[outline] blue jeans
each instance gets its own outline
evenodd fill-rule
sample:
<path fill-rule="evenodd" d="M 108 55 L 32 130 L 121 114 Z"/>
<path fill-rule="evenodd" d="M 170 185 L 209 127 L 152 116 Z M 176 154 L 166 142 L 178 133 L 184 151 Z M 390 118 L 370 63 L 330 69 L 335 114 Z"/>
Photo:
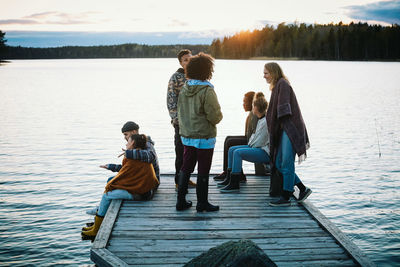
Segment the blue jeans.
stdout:
<path fill-rule="evenodd" d="M 113 190 L 103 194 L 97 213 L 97 215 L 104 217 L 108 209 L 112 199 L 121 199 L 134 200 L 134 196 L 127 191 L 125 190 L 120 189 L 117 189 Z"/>
<path fill-rule="evenodd" d="M 276 160 L 276 166 L 278 170 L 282 173 L 283 177 L 283 190 L 291 192 L 295 191 L 294 190 L 294 185 L 299 183 L 301 181 L 295 173 L 295 157 L 296 153 L 294 150 L 291 142 L 285 131 L 283 131 L 277 153 Z"/>
<path fill-rule="evenodd" d="M 260 148 L 253 148 L 247 145 L 240 145 L 236 146 L 229 147 L 228 154 L 228 168 L 231 169 L 231 173 L 237 174 L 241 172 L 242 168 L 242 160 L 244 160 L 255 163 L 268 163 L 270 160 L 268 153 L 264 150 Z"/>

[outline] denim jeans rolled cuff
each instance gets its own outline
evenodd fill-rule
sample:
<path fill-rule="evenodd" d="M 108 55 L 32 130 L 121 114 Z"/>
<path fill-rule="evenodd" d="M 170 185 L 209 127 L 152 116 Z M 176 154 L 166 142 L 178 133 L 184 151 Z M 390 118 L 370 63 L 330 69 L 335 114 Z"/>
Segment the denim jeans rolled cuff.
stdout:
<path fill-rule="evenodd" d="M 120 189 L 116 189 L 114 190 L 113 190 L 103 194 L 99 206 L 97 213 L 97 215 L 104 217 L 105 216 L 111 202 L 111 200 L 115 199 L 119 199 L 134 200 L 134 196 L 127 191 L 125 190 Z"/>
<path fill-rule="evenodd" d="M 242 161 L 244 160 L 249 162 L 258 163 L 266 163 L 270 162 L 270 158 L 267 152 L 264 150 L 260 148 L 253 148 L 247 145 L 243 145 L 239 146 L 235 146 L 230 148 L 229 151 L 228 168 L 231 168 L 232 172 L 236 174 L 241 172 L 242 168 Z"/>
<path fill-rule="evenodd" d="M 293 192 L 294 190 L 294 185 L 301 181 L 295 172 L 295 157 L 296 153 L 293 148 L 292 144 L 288 136 L 284 130 L 282 133 L 280 144 L 279 143 L 276 159 L 276 166 L 278 170 L 282 173 L 283 177 L 283 190 Z"/>

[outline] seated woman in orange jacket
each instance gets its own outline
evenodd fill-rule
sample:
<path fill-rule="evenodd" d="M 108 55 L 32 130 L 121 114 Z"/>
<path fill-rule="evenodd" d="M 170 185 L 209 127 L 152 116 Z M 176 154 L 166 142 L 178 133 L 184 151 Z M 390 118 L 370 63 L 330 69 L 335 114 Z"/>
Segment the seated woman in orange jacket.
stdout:
<path fill-rule="evenodd" d="M 152 164 L 137 160 L 128 159 L 125 157 L 122 163 L 122 167 L 116 176 L 108 182 L 105 187 L 105 191 L 103 195 L 96 215 L 94 224 L 89 227 L 84 227 L 82 233 L 82 238 L 94 238 L 98 231 L 112 199 L 141 200 L 147 200 L 151 199 L 153 195 L 153 191 L 159 184 Z M 129 137 L 126 147 L 128 149 L 145 149 L 146 147 L 147 137 L 142 134 L 134 134 Z"/>

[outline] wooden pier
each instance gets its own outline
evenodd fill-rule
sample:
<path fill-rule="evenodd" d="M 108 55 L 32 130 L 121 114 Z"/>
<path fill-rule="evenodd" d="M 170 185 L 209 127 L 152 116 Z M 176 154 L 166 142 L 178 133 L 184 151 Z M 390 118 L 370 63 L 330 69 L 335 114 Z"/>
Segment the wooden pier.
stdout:
<path fill-rule="evenodd" d="M 196 202 L 195 189 L 190 189 L 186 199 L 193 201 L 194 207 L 182 212 L 175 211 L 176 195 L 173 175 L 162 175 L 160 186 L 152 201 L 112 201 L 99 232 L 91 248 L 91 259 L 98 266 L 181 266 L 211 248 L 231 240 L 249 239 L 253 241 L 279 266 L 375 266 L 358 247 L 307 200 L 302 205 L 293 200 L 291 207 L 271 207 L 267 204 L 273 199 L 268 196 L 269 180 L 266 176 L 247 175 L 247 183 L 241 185 L 240 194 L 221 194 L 210 176 L 209 199 L 211 203 L 220 206 L 220 211 L 208 213 L 197 213 L 195 208 Z"/>

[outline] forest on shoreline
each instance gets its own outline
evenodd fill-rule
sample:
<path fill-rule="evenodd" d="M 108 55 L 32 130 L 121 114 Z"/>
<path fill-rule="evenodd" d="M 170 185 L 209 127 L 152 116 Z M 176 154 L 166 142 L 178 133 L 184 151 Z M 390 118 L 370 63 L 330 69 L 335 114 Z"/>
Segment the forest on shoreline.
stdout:
<path fill-rule="evenodd" d="M 201 51 L 209 53 L 218 59 L 241 59 L 264 58 L 321 60 L 349 60 L 366 61 L 370 60 L 385 61 L 400 61 L 400 26 L 396 24 L 391 26 L 371 25 L 364 23 L 351 23 L 347 25 L 341 23 L 335 24 L 318 24 L 308 25 L 304 23 L 299 23 L 288 24 L 282 23 L 275 27 L 267 25 L 262 30 L 244 31 L 219 39 L 214 39 L 210 45 L 186 45 L 182 44 L 172 45 L 148 45 L 131 43 L 127 44 L 102 46 L 71 46 L 44 48 L 38 48 L 15 46 L 7 46 L 4 32 L 0 31 L 0 59 L 48 59 L 103 58 L 175 58 L 179 50 L 186 48 L 192 50 L 194 55 Z"/>
<path fill-rule="evenodd" d="M 307 59 L 314 60 L 382 60 L 387 61 L 400 59 L 400 26 L 396 24 L 391 26 L 371 25 L 363 23 L 345 25 L 341 23 L 335 25 L 331 24 L 326 25 L 287 24 L 281 23 L 275 28 L 271 26 L 266 26 L 261 30 L 247 31 L 243 31 L 232 36 L 214 40 L 210 48 L 211 54 L 217 58 L 234 59 L 244 59 L 262 57 Z"/>

